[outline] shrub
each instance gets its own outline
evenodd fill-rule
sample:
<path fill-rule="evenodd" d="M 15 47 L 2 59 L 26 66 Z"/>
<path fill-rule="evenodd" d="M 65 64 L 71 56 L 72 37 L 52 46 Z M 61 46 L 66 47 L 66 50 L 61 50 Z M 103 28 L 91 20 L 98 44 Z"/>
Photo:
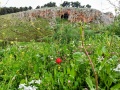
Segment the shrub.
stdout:
<path fill-rule="evenodd" d="M 78 40 L 79 42 L 80 37 L 79 33 L 79 29 L 75 29 L 74 26 L 70 25 L 71 24 L 66 25 L 62 25 L 64 26 L 58 24 L 54 29 L 54 32 L 53 39 L 60 42 L 60 43 L 64 43 L 65 44 L 66 43 L 67 44 L 71 43 L 69 42 L 74 40 L 74 41 L 77 45 Z"/>
<path fill-rule="evenodd" d="M 109 31 L 110 34 L 114 34 L 120 36 L 120 15 L 116 17 L 114 23 L 104 28 L 105 30 Z"/>

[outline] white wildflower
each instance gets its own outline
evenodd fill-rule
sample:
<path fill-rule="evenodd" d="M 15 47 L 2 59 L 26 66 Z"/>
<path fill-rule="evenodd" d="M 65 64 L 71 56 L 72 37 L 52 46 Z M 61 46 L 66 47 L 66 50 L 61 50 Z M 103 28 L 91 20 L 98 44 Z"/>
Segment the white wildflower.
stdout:
<path fill-rule="evenodd" d="M 34 86 L 29 86 L 27 87 L 28 86 L 24 87 L 24 90 L 36 90 L 38 88 Z"/>
<path fill-rule="evenodd" d="M 36 90 L 37 88 L 38 87 L 32 86 L 26 86 L 26 84 L 20 84 L 18 89 L 29 90 Z"/>
<path fill-rule="evenodd" d="M 100 61 L 104 60 L 104 57 L 102 56 L 98 56 L 97 60 L 98 58 L 98 62 L 102 62 Z"/>
<path fill-rule="evenodd" d="M 40 57 L 40 55 L 38 54 L 36 54 L 36 57 Z"/>
<path fill-rule="evenodd" d="M 33 83 L 39 84 L 43 81 L 40 80 L 32 80 L 32 81 L 28 83 L 30 84 L 35 84 Z"/>
<path fill-rule="evenodd" d="M 33 86 L 30 85 L 31 84 L 40 84 L 41 82 L 41 80 L 33 80 L 30 82 L 29 83 L 29 86 L 26 86 L 26 84 L 20 84 L 18 88 L 18 89 L 29 90 L 37 90 L 37 87 Z"/>
<path fill-rule="evenodd" d="M 19 87 L 19 89 L 21 89 L 27 86 L 24 86 L 27 84 L 20 84 Z"/>
<path fill-rule="evenodd" d="M 115 69 L 112 69 L 117 72 L 120 72 L 120 65 L 119 63 Z"/>
<path fill-rule="evenodd" d="M 72 81 L 68 80 L 68 84 L 69 83 Z"/>

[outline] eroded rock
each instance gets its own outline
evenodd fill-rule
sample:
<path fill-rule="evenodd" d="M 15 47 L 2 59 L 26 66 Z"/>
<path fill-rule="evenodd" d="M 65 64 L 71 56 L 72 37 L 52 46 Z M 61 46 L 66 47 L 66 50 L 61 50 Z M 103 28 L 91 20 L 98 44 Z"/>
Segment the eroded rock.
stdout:
<path fill-rule="evenodd" d="M 78 22 L 80 21 L 88 23 L 92 22 L 95 23 L 111 24 L 114 20 L 114 16 L 113 14 L 109 12 L 107 13 L 103 13 L 100 11 L 95 9 L 85 8 L 60 8 L 56 7 L 58 8 L 44 8 L 33 10 L 26 11 L 13 14 L 12 13 L 12 17 L 16 17 L 22 19 L 22 18 L 26 18 L 26 20 L 35 20 L 35 18 L 39 18 L 40 17 L 49 19 L 53 19 L 58 17 L 68 19 L 68 21 L 73 22 Z"/>

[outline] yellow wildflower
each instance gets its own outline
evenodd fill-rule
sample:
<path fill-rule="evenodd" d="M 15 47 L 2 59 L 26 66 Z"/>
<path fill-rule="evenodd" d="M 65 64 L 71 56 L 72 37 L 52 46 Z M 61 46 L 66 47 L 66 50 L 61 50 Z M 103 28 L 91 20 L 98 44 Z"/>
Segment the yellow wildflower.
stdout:
<path fill-rule="evenodd" d="M 5 35 L 4 31 L 2 34 Z"/>
<path fill-rule="evenodd" d="M 32 23 L 31 21 L 31 25 L 34 25 L 33 21 Z"/>
<path fill-rule="evenodd" d="M 10 55 L 10 59 L 14 58 L 13 57 L 11 53 Z"/>
<path fill-rule="evenodd" d="M 3 26 L 6 27 L 8 25 L 4 24 Z"/>
<path fill-rule="evenodd" d="M 22 55 L 24 55 L 24 52 L 22 52 Z"/>
<path fill-rule="evenodd" d="M 37 28 L 37 30 L 40 30 L 40 28 Z"/>
<path fill-rule="evenodd" d="M 60 68 L 62 67 L 58 66 L 58 70 L 60 70 Z"/>
<path fill-rule="evenodd" d="M 13 45 L 15 43 L 12 41 L 9 43 Z"/>
<path fill-rule="evenodd" d="M 17 40 L 17 38 L 14 39 Z"/>

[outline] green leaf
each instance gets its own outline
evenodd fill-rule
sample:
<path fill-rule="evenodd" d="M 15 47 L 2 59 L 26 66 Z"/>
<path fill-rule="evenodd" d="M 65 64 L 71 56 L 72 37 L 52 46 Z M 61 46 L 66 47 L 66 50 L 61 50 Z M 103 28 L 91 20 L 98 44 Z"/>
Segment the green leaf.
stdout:
<path fill-rule="evenodd" d="M 62 77 L 61 79 L 60 77 L 60 81 L 63 87 L 63 82 L 64 82 Z"/>
<path fill-rule="evenodd" d="M 35 78 L 38 79 L 39 79 L 39 73 L 35 73 Z"/>
<path fill-rule="evenodd" d="M 78 81 L 75 81 L 75 86 L 77 87 L 79 85 Z"/>
<path fill-rule="evenodd" d="M 34 70 L 35 72 L 39 72 L 39 67 L 36 65 L 34 65 Z"/>
<path fill-rule="evenodd" d="M 70 73 L 70 74 L 74 79 L 75 75 L 75 69 L 73 67 Z"/>
<path fill-rule="evenodd" d="M 105 53 L 106 53 L 106 47 L 104 45 L 102 48 L 102 52 Z"/>
<path fill-rule="evenodd" d="M 90 89 L 91 90 L 96 90 L 92 87 L 94 86 L 90 77 L 87 77 L 86 79 L 86 83 L 87 83 Z"/>
<path fill-rule="evenodd" d="M 102 70 L 106 63 L 107 63 L 106 60 L 104 60 L 99 67 L 99 70 Z"/>
<path fill-rule="evenodd" d="M 70 69 L 71 68 L 67 67 L 67 74 L 70 74 Z"/>
<path fill-rule="evenodd" d="M 120 90 L 120 83 L 115 85 L 109 90 Z"/>
<path fill-rule="evenodd" d="M 26 83 L 25 79 L 22 79 L 20 82 L 20 84 L 22 84 Z"/>
<path fill-rule="evenodd" d="M 85 61 L 83 60 L 87 57 L 86 56 L 83 52 L 76 52 L 74 53 L 73 54 L 73 58 L 77 61 L 81 62 L 81 63 Z"/>
<path fill-rule="evenodd" d="M 56 71 L 56 67 L 54 70 L 54 79 L 56 76 L 57 72 Z"/>

